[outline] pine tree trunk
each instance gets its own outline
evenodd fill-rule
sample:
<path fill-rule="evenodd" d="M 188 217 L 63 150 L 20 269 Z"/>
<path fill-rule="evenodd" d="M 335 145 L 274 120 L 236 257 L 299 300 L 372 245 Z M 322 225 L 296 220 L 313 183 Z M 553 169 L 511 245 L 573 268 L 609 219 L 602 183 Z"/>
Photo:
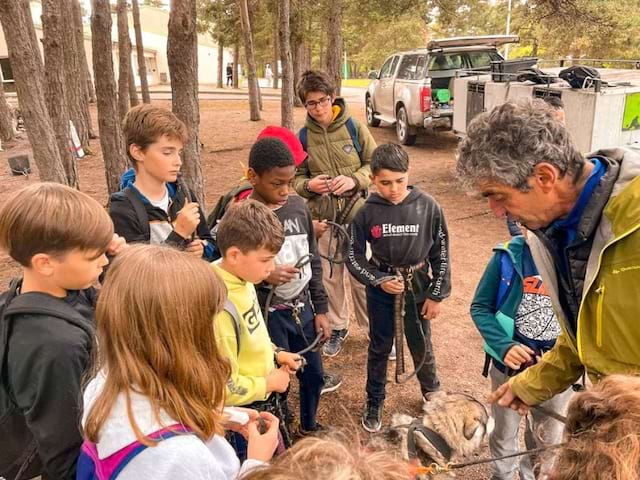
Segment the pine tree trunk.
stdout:
<path fill-rule="evenodd" d="M 186 125 L 188 133 L 188 139 L 183 148 L 183 177 L 188 187 L 195 193 L 199 203 L 204 207 L 204 187 L 200 157 L 199 130 L 198 76 L 197 37 L 196 6 L 196 0 L 172 0 L 169 21 L 168 33 L 167 54 L 172 93 L 172 110 Z"/>
<path fill-rule="evenodd" d="M 127 0 L 117 0 L 117 22 L 118 44 L 119 65 L 118 82 L 118 110 L 120 121 L 123 120 L 130 106 L 129 89 L 129 74 L 131 57 L 130 46 L 130 41 L 128 31 L 127 4 Z"/>
<path fill-rule="evenodd" d="M 2 81 L 0 81 L 0 140 L 3 142 L 7 142 L 14 139 L 15 135 L 14 122 L 11 109 L 6 99 Z"/>
<path fill-rule="evenodd" d="M 276 8 L 275 23 L 273 31 L 274 33 L 273 37 L 274 47 L 274 58 L 272 72 L 273 72 L 273 76 L 272 87 L 277 90 L 279 86 L 279 75 L 280 73 L 278 65 L 280 58 L 280 39 L 279 37 L 281 33 L 278 28 L 281 22 L 279 10 L 279 3 L 276 3 Z"/>
<path fill-rule="evenodd" d="M 240 0 L 240 11 L 241 27 L 244 40 L 245 54 L 247 65 L 247 75 L 249 91 L 250 121 L 258 121 L 261 119 L 260 112 L 259 88 L 256 73 L 256 68 L 253 49 L 251 26 L 249 18 L 248 0 Z"/>
<path fill-rule="evenodd" d="M 291 130 L 294 129 L 293 107 L 294 97 L 293 74 L 292 56 L 290 45 L 290 0 L 278 0 L 278 14 L 279 24 L 277 29 L 279 33 L 280 53 L 280 58 L 282 65 L 282 80 L 281 103 L 281 125 Z"/>
<path fill-rule="evenodd" d="M 63 49 L 63 55 L 59 58 L 64 60 L 67 105 L 69 117 L 76 129 L 81 145 L 85 148 L 89 146 L 89 139 L 91 135 L 90 128 L 91 123 L 85 80 L 82 75 L 80 54 L 84 55 L 84 44 L 82 50 L 78 49 L 74 28 L 67 28 L 74 14 L 72 0 L 58 0 L 63 20 L 65 24 L 60 33 Z"/>
<path fill-rule="evenodd" d="M 82 9 L 79 0 L 71 0 L 73 27 L 74 34 L 80 67 L 80 73 L 86 85 L 86 97 L 88 102 L 95 103 L 96 99 L 94 86 L 86 55 L 84 32 L 82 18 Z"/>
<path fill-rule="evenodd" d="M 342 57 L 342 35 L 341 28 L 342 6 L 342 0 L 331 0 L 328 25 L 327 40 L 327 48 L 325 70 L 334 82 L 336 89 L 335 95 L 340 95 L 341 83 L 341 76 L 340 69 Z"/>
<path fill-rule="evenodd" d="M 30 11 L 28 0 L 0 0 L 0 18 L 14 75 L 18 100 L 33 153 L 34 159 L 39 171 L 39 177 L 41 181 L 51 181 L 66 184 L 66 175 L 57 146 L 56 137 L 45 101 L 43 70 L 42 60 L 38 49 L 35 31 Z"/>
<path fill-rule="evenodd" d="M 239 69 L 240 61 L 240 42 L 241 41 L 237 40 L 234 45 L 234 52 L 233 75 L 232 82 L 234 90 L 239 88 L 239 79 L 240 67 Z"/>
<path fill-rule="evenodd" d="M 71 149 L 70 128 L 69 122 L 70 118 L 68 107 L 68 90 L 70 86 L 66 84 L 65 71 L 65 64 L 59 60 L 64 57 L 64 35 L 63 6 L 61 0 L 42 0 L 43 43 L 45 63 L 46 99 L 49 113 L 56 135 L 58 149 L 66 175 L 68 185 L 79 189 L 79 178 L 74 154 Z"/>
<path fill-rule="evenodd" d="M 129 99 L 131 107 L 138 106 L 139 102 L 135 80 L 133 65 L 132 59 L 130 54 L 129 61 L 129 84 L 128 82 L 129 88 Z M 131 43 L 129 39 L 129 50 L 131 55 Z"/>
<path fill-rule="evenodd" d="M 118 119 L 117 95 L 112 54 L 112 44 L 111 39 L 112 21 L 109 0 L 92 0 L 92 15 L 91 20 L 93 63 L 96 87 L 100 141 L 105 167 L 105 172 L 108 192 L 112 193 L 119 190 L 120 177 L 126 168 L 126 156 L 120 123 Z"/>
<path fill-rule="evenodd" d="M 131 0 L 132 6 L 132 13 L 135 33 L 137 54 L 138 69 L 141 86 L 142 96 L 144 103 L 151 103 L 150 97 L 145 60 L 141 26 L 140 21 L 140 16 L 138 0 Z"/>
<path fill-rule="evenodd" d="M 223 88 L 223 76 L 225 72 L 223 62 L 224 64 L 224 42 L 221 36 L 217 38 L 218 50 L 217 78 L 216 84 L 217 88 Z"/>

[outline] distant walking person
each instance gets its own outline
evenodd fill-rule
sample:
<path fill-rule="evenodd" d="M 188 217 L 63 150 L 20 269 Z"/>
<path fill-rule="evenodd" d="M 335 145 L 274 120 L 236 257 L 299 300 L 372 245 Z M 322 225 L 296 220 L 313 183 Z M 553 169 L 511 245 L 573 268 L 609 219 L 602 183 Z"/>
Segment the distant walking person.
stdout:
<path fill-rule="evenodd" d="M 226 86 L 228 87 L 232 87 L 233 85 L 233 63 L 227 63 L 226 70 Z"/>

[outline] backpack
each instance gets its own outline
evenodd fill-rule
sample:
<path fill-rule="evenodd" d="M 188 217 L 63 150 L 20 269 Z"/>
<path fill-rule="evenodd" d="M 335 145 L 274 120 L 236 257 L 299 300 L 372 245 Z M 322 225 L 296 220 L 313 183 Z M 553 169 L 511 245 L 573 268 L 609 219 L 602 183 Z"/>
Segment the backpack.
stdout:
<path fill-rule="evenodd" d="M 96 445 L 86 439 L 82 445 L 77 465 L 76 480 L 115 480 L 128 463 L 148 447 L 144 444 L 137 440 L 109 456 L 103 459 L 99 458 Z M 180 435 L 189 434 L 193 434 L 192 430 L 181 424 L 176 424 L 154 432 L 147 436 L 151 440 L 158 442 Z"/>
<path fill-rule="evenodd" d="M 363 161 L 362 155 L 363 153 L 362 147 L 359 141 L 359 136 L 357 127 L 352 117 L 349 117 L 346 122 L 345 125 L 350 135 L 353 145 L 357 152 L 361 162 Z M 304 150 L 307 151 L 307 141 L 308 131 L 307 127 L 304 127 L 299 130 L 298 136 Z"/>
<path fill-rule="evenodd" d="M 43 468 L 37 453 L 37 445 L 22 413 L 17 407 L 15 399 L 12 394 L 7 388 L 7 383 L 4 378 L 0 378 L 0 477 L 11 478 L 31 478 L 40 474 Z M 70 305 L 62 299 L 55 298 L 47 295 L 42 295 L 37 304 L 30 303 L 28 298 L 16 294 L 20 283 L 20 279 L 13 279 L 8 290 L 0 296 L 0 376 L 4 375 L 7 352 L 7 346 L 10 334 L 12 317 L 19 314 L 37 314 L 55 317 L 63 320 L 81 329 L 91 337 L 95 338 L 95 328 L 87 322 L 85 318 Z"/>
<path fill-rule="evenodd" d="M 240 315 L 234 303 L 227 298 L 224 303 L 223 310 L 229 314 L 232 318 L 233 326 L 236 337 L 236 345 L 237 349 L 236 353 L 239 354 L 240 350 Z"/>
<path fill-rule="evenodd" d="M 559 72 L 559 77 L 569 83 L 572 88 L 589 88 L 593 86 L 595 80 L 600 80 L 600 73 L 595 69 L 591 67 L 580 65 L 574 65 Z"/>
<path fill-rule="evenodd" d="M 552 75 L 547 74 L 541 70 L 535 67 L 531 67 L 518 71 L 516 80 L 519 82 L 530 81 L 537 84 L 557 83 L 557 78 Z"/>
<path fill-rule="evenodd" d="M 244 182 L 220 197 L 212 210 L 207 217 L 207 225 L 211 233 L 214 240 L 216 239 L 217 225 L 224 215 L 229 204 L 233 202 L 235 198 L 244 193 L 253 189 L 253 187 L 248 182 Z"/>

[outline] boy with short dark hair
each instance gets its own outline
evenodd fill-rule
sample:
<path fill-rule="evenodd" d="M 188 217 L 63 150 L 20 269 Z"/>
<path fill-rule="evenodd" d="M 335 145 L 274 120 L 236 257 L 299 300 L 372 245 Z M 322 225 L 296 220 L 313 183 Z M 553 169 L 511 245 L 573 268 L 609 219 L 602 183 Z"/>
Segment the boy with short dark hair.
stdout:
<path fill-rule="evenodd" d="M 376 432 L 380 430 L 386 383 L 387 362 L 394 340 L 394 327 L 396 336 L 406 328 L 406 338 L 417 372 L 422 394 L 426 395 L 440 388 L 430 337 L 430 321 L 439 316 L 440 302 L 450 295 L 450 269 L 448 233 L 442 209 L 433 198 L 415 187 L 408 186 L 408 156 L 400 146 L 392 144 L 378 146 L 373 154 L 371 179 L 377 190 L 368 199 L 353 221 L 351 233 L 351 246 L 347 266 L 353 275 L 366 286 L 370 328 L 370 338 L 367 363 L 367 404 L 362 417 L 362 425 L 368 432 Z M 403 361 L 401 354 L 402 338 L 395 338 L 399 362 Z M 371 244 L 372 258 L 367 260 L 365 250 L 367 241 Z"/>
<path fill-rule="evenodd" d="M 310 70 L 303 74 L 297 87 L 297 93 L 307 110 L 306 126 L 298 132 L 301 142 L 308 154 L 308 159 L 298 167 L 293 185 L 297 193 L 308 201 L 308 205 L 315 223 L 319 249 L 326 256 L 334 255 L 329 250 L 331 245 L 348 243 L 348 239 L 332 238 L 334 232 L 325 221 L 332 221 L 347 227 L 362 206 L 370 183 L 370 165 L 372 153 L 377 145 L 367 128 L 351 116 L 344 99 L 335 97 L 335 84 L 324 71 Z M 339 353 L 349 332 L 349 309 L 344 287 L 345 277 L 350 277 L 343 263 L 331 263 L 323 258 L 323 282 L 329 298 L 328 318 L 332 329 L 331 339 L 323 346 L 323 354 L 332 357 Z M 362 326 L 368 325 L 364 288 L 359 282 L 349 279 L 356 322 Z"/>
<path fill-rule="evenodd" d="M 185 250 L 189 253 L 212 261 L 215 251 L 205 217 L 192 192 L 184 185 L 179 176 L 182 163 L 181 152 L 187 137 L 186 127 L 171 111 L 147 104 L 143 104 L 130 109 L 122 123 L 128 158 L 133 167 L 122 176 L 122 190 L 112 194 L 109 213 L 114 223 L 115 231 L 130 243 L 168 244 Z"/>
<path fill-rule="evenodd" d="M 302 197 L 289 195 L 290 184 L 295 174 L 295 164 L 289 148 L 278 138 L 265 137 L 257 141 L 252 147 L 249 158 L 248 179 L 254 190 L 249 198 L 263 203 L 274 211 L 284 228 L 284 242 L 275 259 L 276 267 L 258 290 L 261 305 L 265 313 L 270 337 L 277 346 L 287 350 L 300 351 L 310 346 L 318 334 L 323 333 L 322 340 L 329 338 L 330 329 L 326 315 L 327 309 L 327 297 L 322 284 L 322 266 L 317 251 L 311 215 Z M 321 428 L 316 421 L 316 415 L 323 384 L 323 369 L 321 356 L 316 350 L 302 354 L 306 362 L 305 368 L 297 373 L 300 383 L 300 432 L 304 434 Z"/>
<path fill-rule="evenodd" d="M 92 287 L 107 264 L 106 252 L 115 253 L 122 246 L 113 233 L 113 225 L 103 207 L 89 196 L 69 187 L 51 183 L 39 183 L 26 186 L 0 207 L 0 248 L 22 266 L 22 277 L 12 281 L 8 292 L 2 293 L 0 301 L 0 478 L 31 478 L 39 475 L 53 479 L 75 479 L 76 463 L 82 442 L 79 428 L 82 376 L 90 367 L 95 334 L 94 311 L 96 292 Z"/>
<path fill-rule="evenodd" d="M 212 266 L 224 282 L 228 291 L 228 299 L 224 311 L 215 318 L 215 327 L 220 345 L 231 366 L 231 374 L 227 386 L 226 406 L 240 406 L 269 411 L 280 418 L 282 428 L 284 423 L 280 399 L 277 394 L 287 391 L 291 374 L 296 372 L 302 364 L 302 359 L 299 355 L 290 353 L 276 347 L 272 344 L 261 310 L 254 285 L 264 281 L 275 269 L 274 259 L 284 243 L 283 228 L 275 214 L 266 206 L 253 200 L 247 200 L 232 206 L 218 224 L 217 245 L 222 255 Z M 232 434 L 230 440 L 242 461 L 246 458 L 246 442 L 240 434 Z"/>

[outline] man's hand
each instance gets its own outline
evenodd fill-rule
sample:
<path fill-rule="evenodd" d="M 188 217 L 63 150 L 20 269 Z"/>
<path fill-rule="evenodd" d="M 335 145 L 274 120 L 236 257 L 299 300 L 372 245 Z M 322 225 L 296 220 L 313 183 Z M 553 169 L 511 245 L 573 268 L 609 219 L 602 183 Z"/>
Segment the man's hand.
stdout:
<path fill-rule="evenodd" d="M 529 406 L 516 396 L 512 390 L 511 386 L 508 382 L 503 384 L 488 397 L 488 401 L 491 403 L 496 403 L 500 406 L 507 408 L 510 408 L 523 416 L 528 412 Z"/>
<path fill-rule="evenodd" d="M 331 184 L 332 193 L 338 196 L 352 190 L 356 187 L 356 183 L 354 179 L 350 177 L 342 175 L 338 175 L 338 176 L 334 178 Z"/>
<path fill-rule="evenodd" d="M 270 284 L 278 286 L 292 281 L 299 272 L 299 269 L 294 267 L 290 265 L 280 265 L 276 267 L 266 279 L 266 281 Z"/>
<path fill-rule="evenodd" d="M 198 239 L 196 239 L 189 243 L 185 249 L 186 252 L 199 258 L 202 257 L 204 250 L 204 244 L 202 240 Z"/>
<path fill-rule="evenodd" d="M 404 285 L 404 281 L 400 279 L 396 278 L 396 279 L 386 281 L 379 286 L 387 293 L 394 295 L 402 294 L 405 288 Z"/>
<path fill-rule="evenodd" d="M 275 368 L 267 375 L 266 380 L 266 387 L 267 393 L 273 392 L 277 392 L 282 393 L 286 391 L 289 385 L 290 379 L 290 375 L 286 366 L 283 366 L 279 368 Z"/>
<path fill-rule="evenodd" d="M 316 333 L 320 333 L 322 329 L 323 335 L 320 341 L 327 341 L 330 337 L 331 331 L 328 319 L 326 314 L 317 314 L 314 320 Z"/>
<path fill-rule="evenodd" d="M 519 370 L 523 364 L 527 364 L 534 361 L 535 352 L 531 349 L 525 345 L 517 344 L 519 345 L 513 345 L 507 352 L 503 360 L 503 363 L 510 368 L 514 370 Z"/>
<path fill-rule="evenodd" d="M 439 315 L 440 311 L 440 302 L 430 299 L 428 299 L 424 302 L 421 313 L 424 319 L 429 320 L 429 321 L 435 319 Z"/>
<path fill-rule="evenodd" d="M 329 226 L 330 225 L 326 223 L 326 220 L 318 221 L 320 220 L 313 220 L 313 227 L 316 239 L 318 239 L 323 236 L 326 231 L 328 230 Z"/>
<path fill-rule="evenodd" d="M 331 193 L 332 189 L 331 186 L 331 176 L 324 174 L 319 175 L 308 181 L 307 186 L 308 190 L 319 195 Z"/>
<path fill-rule="evenodd" d="M 303 358 L 299 355 L 291 352 L 281 351 L 274 356 L 277 364 L 281 367 L 286 367 L 289 374 L 293 374 L 301 367 L 303 363 Z"/>
<path fill-rule="evenodd" d="M 182 209 L 178 212 L 174 227 L 175 232 L 183 238 L 186 239 L 190 238 L 200 221 L 200 217 L 199 206 L 197 202 L 189 202 L 184 205 Z"/>
<path fill-rule="evenodd" d="M 106 253 L 111 256 L 114 256 L 122 252 L 126 247 L 126 240 L 118 235 L 114 233 L 111 242 L 108 247 Z"/>

